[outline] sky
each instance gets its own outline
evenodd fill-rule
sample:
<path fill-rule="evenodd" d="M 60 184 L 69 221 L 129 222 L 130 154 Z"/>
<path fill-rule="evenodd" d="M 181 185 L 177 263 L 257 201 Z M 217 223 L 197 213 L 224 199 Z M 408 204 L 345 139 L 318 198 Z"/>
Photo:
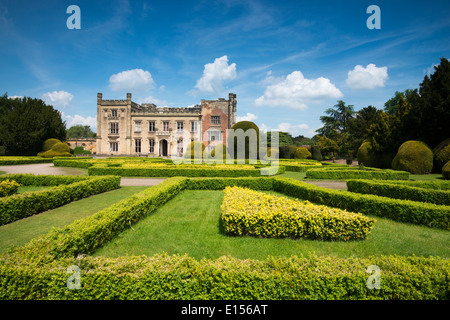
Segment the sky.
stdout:
<path fill-rule="evenodd" d="M 418 88 L 425 75 L 432 73 L 442 57 L 450 58 L 450 1 L 444 1 L 305 1 L 223 0 L 219 1 L 127 0 L 87 1 L 42 0 L 38 1 L 0 0 L 0 94 L 6 93 L 11 97 L 25 97 L 40 98 L 60 111 L 68 127 L 78 124 L 89 125 L 95 132 L 97 92 L 101 92 L 104 99 L 126 99 L 126 92 L 132 93 L 132 100 L 137 103 L 153 103 L 159 106 L 184 107 L 199 104 L 202 99 L 228 98 L 229 93 L 237 94 L 237 120 L 251 120 L 264 130 L 279 130 L 311 138 L 321 126 L 320 116 L 341 99 L 358 110 L 371 105 L 380 109 L 397 91 Z M 79 20 L 76 11 L 68 10 L 71 5 L 79 6 Z M 370 5 L 376 5 L 380 11 L 369 10 Z"/>

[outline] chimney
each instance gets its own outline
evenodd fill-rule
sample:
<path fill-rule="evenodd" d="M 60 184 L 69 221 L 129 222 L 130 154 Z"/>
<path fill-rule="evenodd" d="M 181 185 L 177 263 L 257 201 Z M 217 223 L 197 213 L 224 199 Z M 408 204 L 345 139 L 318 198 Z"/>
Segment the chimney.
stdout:
<path fill-rule="evenodd" d="M 127 100 L 131 101 L 132 95 L 131 93 L 127 93 Z"/>
<path fill-rule="evenodd" d="M 100 101 L 102 100 L 102 93 L 98 93 L 97 96 L 97 100 Z"/>

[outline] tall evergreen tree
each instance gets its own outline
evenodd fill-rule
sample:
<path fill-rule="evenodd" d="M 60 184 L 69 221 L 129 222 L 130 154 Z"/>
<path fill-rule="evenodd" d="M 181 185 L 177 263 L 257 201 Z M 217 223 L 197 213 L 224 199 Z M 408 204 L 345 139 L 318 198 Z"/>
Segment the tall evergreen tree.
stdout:
<path fill-rule="evenodd" d="M 41 151 L 42 144 L 46 139 L 55 138 L 64 141 L 66 137 L 66 132 L 65 123 L 61 117 L 61 113 L 51 106 L 47 105 L 40 99 L 34 99 L 27 97 L 20 99 L 8 99 L 6 93 L 0 100 L 0 108 L 1 112 L 0 119 L 0 140 L 4 147 L 7 155 L 35 155 Z"/>

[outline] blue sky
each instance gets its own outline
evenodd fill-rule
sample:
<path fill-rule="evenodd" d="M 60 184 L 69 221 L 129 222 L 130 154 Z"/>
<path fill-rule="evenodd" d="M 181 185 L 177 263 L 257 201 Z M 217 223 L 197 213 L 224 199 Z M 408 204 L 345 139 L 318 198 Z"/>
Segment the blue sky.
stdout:
<path fill-rule="evenodd" d="M 80 123 L 95 126 L 97 92 L 102 92 L 105 99 L 125 99 L 127 92 L 132 92 L 135 103 L 152 102 L 160 106 L 187 106 L 200 103 L 201 99 L 227 98 L 229 92 L 237 93 L 237 118 L 251 120 L 264 129 L 278 129 L 311 137 L 321 125 L 319 117 L 338 100 L 343 100 L 358 110 L 369 105 L 379 108 L 396 92 L 418 87 L 423 78 L 441 58 L 450 56 L 450 1 L 248 1 L 240 0 L 178 1 L 122 0 L 100 1 L 40 1 L 0 0 L 0 91 L 11 96 L 27 96 L 41 98 L 61 111 L 68 125 Z M 72 3 L 81 9 L 81 29 L 67 29 L 66 22 L 70 15 L 65 12 Z M 377 5 L 381 10 L 381 29 L 368 29 L 366 23 L 371 14 L 365 13 L 369 5 Z"/>

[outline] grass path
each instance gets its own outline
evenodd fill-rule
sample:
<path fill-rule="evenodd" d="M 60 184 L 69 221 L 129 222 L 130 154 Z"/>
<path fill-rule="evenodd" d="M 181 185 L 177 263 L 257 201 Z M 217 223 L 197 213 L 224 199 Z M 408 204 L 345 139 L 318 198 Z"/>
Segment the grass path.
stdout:
<path fill-rule="evenodd" d="M 448 245 L 450 238 L 450 232 L 426 227 L 400 223 L 376 217 L 377 221 L 374 228 L 368 238 L 363 241 L 341 242 L 331 242 L 307 240 L 277 239 L 269 239 L 246 237 L 231 237 L 224 234 L 220 221 L 221 205 L 223 197 L 223 191 L 202 191 L 186 190 L 152 214 L 118 236 L 94 253 L 94 256 L 102 256 L 115 257 L 129 255 L 145 255 L 150 256 L 157 253 L 166 252 L 170 254 L 187 254 L 197 259 L 206 258 L 214 259 L 224 255 L 231 255 L 241 259 L 263 259 L 269 255 L 276 256 L 308 255 L 310 253 L 343 257 L 397 254 L 402 255 L 432 256 L 450 257 L 450 249 Z"/>
<path fill-rule="evenodd" d="M 134 186 L 129 186 L 96 195 L 76 201 L 55 209 L 40 213 L 36 215 L 23 219 L 14 222 L 0 227 L 0 253 L 6 252 L 9 247 L 22 245 L 34 238 L 50 231 L 52 227 L 62 227 L 76 220 L 93 214 L 119 201 L 147 188 L 143 186 L 138 187 Z M 34 189 L 39 187 L 30 187 Z"/>

